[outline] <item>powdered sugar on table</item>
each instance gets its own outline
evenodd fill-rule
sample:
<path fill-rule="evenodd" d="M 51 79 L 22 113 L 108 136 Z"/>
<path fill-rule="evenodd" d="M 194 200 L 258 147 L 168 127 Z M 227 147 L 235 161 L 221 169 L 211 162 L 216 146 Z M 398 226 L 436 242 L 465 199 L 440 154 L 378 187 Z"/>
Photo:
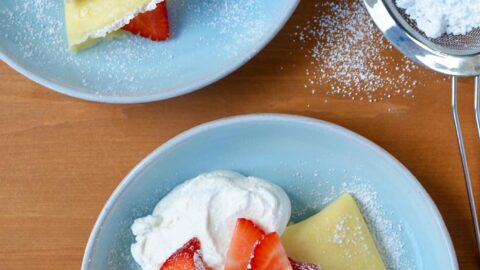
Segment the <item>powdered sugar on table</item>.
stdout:
<path fill-rule="evenodd" d="M 314 94 L 327 89 L 326 94 L 345 97 L 354 100 L 365 100 L 371 102 L 386 100 L 396 96 L 413 98 L 415 90 L 421 83 L 415 79 L 414 75 L 423 73 L 416 64 L 405 57 L 395 53 L 395 49 L 386 41 L 371 20 L 361 1 L 335 0 L 327 0 L 316 3 L 313 8 L 314 12 L 313 17 L 303 24 L 297 26 L 297 31 L 293 34 L 294 42 L 299 45 L 294 49 L 296 54 L 299 49 L 309 61 L 305 70 L 306 80 L 304 88 Z"/>

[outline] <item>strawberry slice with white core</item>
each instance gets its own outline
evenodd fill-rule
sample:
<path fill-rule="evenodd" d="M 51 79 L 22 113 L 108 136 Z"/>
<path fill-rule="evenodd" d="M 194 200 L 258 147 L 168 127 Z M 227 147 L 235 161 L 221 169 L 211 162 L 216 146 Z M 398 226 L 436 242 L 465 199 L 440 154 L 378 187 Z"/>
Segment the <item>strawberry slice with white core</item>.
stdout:
<path fill-rule="evenodd" d="M 247 269 L 256 270 L 293 270 L 286 252 L 282 244 L 279 235 L 275 232 L 267 234 L 255 247 L 250 263 L 250 267 Z"/>
<path fill-rule="evenodd" d="M 167 259 L 161 267 L 160 270 L 205 270 L 206 268 L 204 263 L 202 257 L 200 250 L 201 246 L 200 242 L 197 238 L 193 238 L 184 245 L 184 246 L 179 249 Z"/>
<path fill-rule="evenodd" d="M 169 25 L 167 7 L 166 1 L 161 1 L 163 2 L 159 2 L 154 10 L 149 11 L 139 14 L 134 18 L 126 25 L 122 29 L 143 37 L 148 38 L 154 41 L 163 41 L 168 39 L 170 35 L 169 30 Z"/>
<path fill-rule="evenodd" d="M 227 254 L 225 266 L 224 270 L 246 270 L 256 244 L 261 240 L 262 240 L 265 235 L 264 231 L 252 221 L 244 218 L 238 218 L 236 224 L 232 237 L 232 238 Z"/>
<path fill-rule="evenodd" d="M 294 260 L 291 258 L 289 258 L 291 265 L 293 269 L 294 270 L 321 270 L 321 268 L 317 265 L 309 263 L 298 262 Z"/>

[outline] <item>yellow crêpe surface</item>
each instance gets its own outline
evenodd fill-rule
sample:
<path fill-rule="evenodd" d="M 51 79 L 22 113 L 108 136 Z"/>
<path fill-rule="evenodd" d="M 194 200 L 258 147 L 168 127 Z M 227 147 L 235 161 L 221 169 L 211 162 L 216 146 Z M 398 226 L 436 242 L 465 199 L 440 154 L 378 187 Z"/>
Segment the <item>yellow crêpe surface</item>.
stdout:
<path fill-rule="evenodd" d="M 93 33 L 111 26 L 116 23 L 140 10 L 144 9 L 153 0 L 70 0 L 65 2 L 65 15 L 66 29 L 69 46 L 71 49 L 82 48 L 83 39 Z M 118 25 L 117 29 L 124 25 Z"/>
<path fill-rule="evenodd" d="M 314 263 L 320 265 L 322 270 L 382 270 L 386 269 L 381 257 L 376 247 L 372 236 L 356 203 L 350 194 L 344 194 L 319 213 L 299 223 L 288 226 L 282 237 L 282 241 L 289 256 L 300 261 Z"/>

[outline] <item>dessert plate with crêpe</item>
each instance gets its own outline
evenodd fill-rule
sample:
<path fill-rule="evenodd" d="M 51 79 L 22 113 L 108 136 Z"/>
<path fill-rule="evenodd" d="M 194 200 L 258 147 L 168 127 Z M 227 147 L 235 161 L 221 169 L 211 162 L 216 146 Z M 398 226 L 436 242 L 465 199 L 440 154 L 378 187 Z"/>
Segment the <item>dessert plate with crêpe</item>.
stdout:
<path fill-rule="evenodd" d="M 267 0 L 263 1 L 251 0 L 240 1 L 232 0 L 201 1 L 185 0 L 24 0 L 1 0 L 0 5 L 0 59 L 29 78 L 60 93 L 83 99 L 100 102 L 127 103 L 149 102 L 178 96 L 204 87 L 230 74 L 258 53 L 280 30 L 298 5 L 299 0 Z"/>
<path fill-rule="evenodd" d="M 261 230 L 239 230 L 239 239 L 255 239 L 245 259 L 251 258 L 251 269 L 278 269 L 274 268 L 258 268 L 254 258 L 267 258 L 274 250 L 281 254 L 282 262 L 289 264 L 284 253 L 297 262 L 314 264 L 325 270 L 441 269 L 458 270 L 458 264 L 448 231 L 436 206 L 421 185 L 408 170 L 384 150 L 362 137 L 336 125 L 314 119 L 287 115 L 250 115 L 224 119 L 199 126 L 176 137 L 157 149 L 133 169 L 112 195 L 100 215 L 90 237 L 86 250 L 82 269 L 168 269 L 169 264 L 184 244 L 191 247 L 190 243 L 201 245 L 201 258 L 206 265 L 216 270 L 228 265 L 231 258 L 243 258 L 232 247 L 239 243 L 235 238 L 240 217 L 252 221 Z M 278 235 L 275 245 L 271 233 Z"/>

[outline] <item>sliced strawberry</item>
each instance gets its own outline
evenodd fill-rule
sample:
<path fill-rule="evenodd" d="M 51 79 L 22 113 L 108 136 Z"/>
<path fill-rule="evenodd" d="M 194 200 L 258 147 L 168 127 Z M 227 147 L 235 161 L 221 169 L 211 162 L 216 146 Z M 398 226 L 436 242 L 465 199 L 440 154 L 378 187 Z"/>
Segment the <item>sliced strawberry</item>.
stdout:
<path fill-rule="evenodd" d="M 251 221 L 247 219 L 243 218 L 238 218 L 236 224 L 228 251 L 224 270 L 246 270 L 249 262 L 255 246 L 265 235 L 264 231 Z"/>
<path fill-rule="evenodd" d="M 281 242 L 280 238 L 276 232 L 273 232 L 268 234 L 255 246 L 254 250 L 253 255 L 250 262 L 251 270 L 293 270 L 286 252 Z"/>
<path fill-rule="evenodd" d="M 321 268 L 317 265 L 308 263 L 298 262 L 294 260 L 291 258 L 289 258 L 289 260 L 293 269 L 294 270 L 320 270 Z"/>
<path fill-rule="evenodd" d="M 155 9 L 138 15 L 134 18 L 128 24 L 123 27 L 123 29 L 137 35 L 148 38 L 154 41 L 162 41 L 168 39 L 169 35 L 169 26 L 167 8 L 166 1 L 161 1 L 163 2 L 158 3 Z"/>
<path fill-rule="evenodd" d="M 203 262 L 200 250 L 201 247 L 200 242 L 197 238 L 193 238 L 184 245 L 184 246 L 179 249 L 167 259 L 161 267 L 160 270 L 205 270 L 206 268 Z"/>

